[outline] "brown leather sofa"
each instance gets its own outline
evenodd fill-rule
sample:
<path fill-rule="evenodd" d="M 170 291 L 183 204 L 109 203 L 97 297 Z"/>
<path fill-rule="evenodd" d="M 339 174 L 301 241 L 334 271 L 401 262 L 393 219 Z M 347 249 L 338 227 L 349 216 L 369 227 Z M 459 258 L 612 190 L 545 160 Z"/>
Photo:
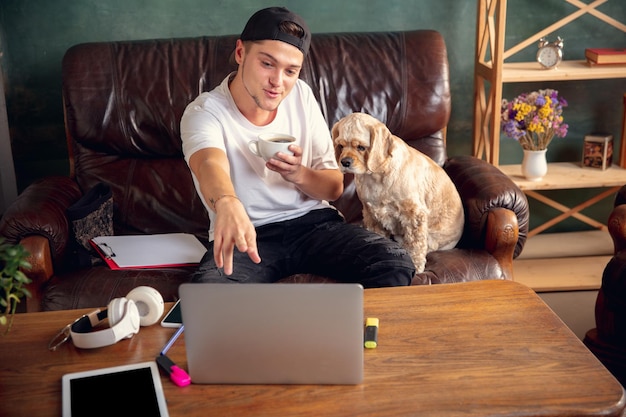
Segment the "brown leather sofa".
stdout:
<path fill-rule="evenodd" d="M 608 229 L 614 243 L 614 255 L 605 268 L 603 273 L 601 286 L 596 300 L 595 311 L 596 328 L 592 329 L 585 334 L 584 343 L 626 388 L 626 185 L 617 192 L 613 210 L 609 217 L 608 224 Z"/>
<path fill-rule="evenodd" d="M 28 300 L 28 311 L 102 306 L 139 285 L 153 285 L 169 300 L 175 300 L 179 284 L 189 280 L 191 268 L 114 271 L 104 266 L 76 269 L 67 247 L 71 235 L 65 209 L 101 181 L 113 188 L 115 234 L 193 233 L 205 243 L 209 220 L 195 190 L 181 152 L 179 121 L 185 106 L 202 91 L 214 88 L 234 67 L 229 59 L 237 36 L 191 38 L 81 44 L 68 49 L 62 65 L 62 91 L 71 168 L 70 176 L 45 178 L 30 185 L 7 210 L 0 223 L 0 234 L 12 242 L 22 242 L 32 254 L 33 299 Z M 386 123 L 390 130 L 443 166 L 456 184 L 464 202 L 466 219 L 464 236 L 456 249 L 429 254 L 426 271 L 416 276 L 413 284 L 447 283 L 483 279 L 512 279 L 512 259 L 522 251 L 528 227 L 528 208 L 525 196 L 499 169 L 471 156 L 447 157 L 445 135 L 451 107 L 448 60 L 444 40 L 437 31 L 412 31 L 408 32 L 322 34 L 313 35 L 310 53 L 304 64 L 301 77 L 311 85 L 330 127 L 340 118 L 354 111 L 366 112 Z M 361 208 L 350 176 L 345 177 L 345 193 L 335 204 L 350 222 L 360 222 Z M 316 277 L 296 276 L 285 281 L 305 281 Z M 469 131 L 465 140 L 472 142 Z"/>

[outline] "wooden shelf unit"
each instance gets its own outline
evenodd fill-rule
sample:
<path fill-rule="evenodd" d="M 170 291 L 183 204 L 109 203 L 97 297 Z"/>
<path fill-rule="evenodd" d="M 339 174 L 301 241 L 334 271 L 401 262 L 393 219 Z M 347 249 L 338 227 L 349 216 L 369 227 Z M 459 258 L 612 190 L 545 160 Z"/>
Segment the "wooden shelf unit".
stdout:
<path fill-rule="evenodd" d="M 477 27 L 475 59 L 474 93 L 474 117 L 473 152 L 474 156 L 485 159 L 493 165 L 499 165 L 500 128 L 500 112 L 503 84 L 513 82 L 557 81 L 626 78 L 626 65 L 610 66 L 590 66 L 584 61 L 563 61 L 557 69 L 543 70 L 537 62 L 505 63 L 507 59 L 551 33 L 586 14 L 590 14 L 602 21 L 626 33 L 626 25 L 598 10 L 597 7 L 610 0 L 595 0 L 588 4 L 578 0 L 563 0 L 579 9 L 508 49 L 504 50 L 507 0 L 478 0 Z M 626 158 L 621 158 L 620 165 L 626 168 Z M 622 145 L 626 139 L 623 134 Z"/>
<path fill-rule="evenodd" d="M 545 177 L 540 181 L 530 181 L 523 177 L 520 164 L 510 165 L 500 165 L 498 168 L 515 182 L 522 191 L 535 190 L 570 189 L 587 188 L 599 188 L 621 186 L 626 184 L 626 169 L 613 165 L 605 170 L 597 168 L 583 168 L 580 162 L 558 162 L 548 164 L 548 171 Z"/>
<path fill-rule="evenodd" d="M 521 165 L 502 165 L 498 168 L 512 179 L 525 194 L 563 213 L 527 232 L 529 238 L 568 218 L 573 217 L 599 230 L 607 230 L 606 225 L 582 214 L 582 210 L 616 193 L 620 187 L 626 184 L 626 169 L 614 165 L 605 170 L 581 167 L 581 163 L 563 162 L 548 164 L 548 174 L 540 181 L 528 181 L 521 175 Z M 579 189 L 582 188 L 608 188 L 573 207 L 569 207 L 552 199 L 541 193 L 542 190 L 565 189 Z"/>
<path fill-rule="evenodd" d="M 546 70 L 539 68 L 538 62 L 527 62 L 503 63 L 502 83 L 523 82 L 548 81 L 563 81 L 586 80 L 603 79 L 626 78 L 626 65 L 600 65 L 592 66 L 583 60 L 571 60 L 567 61 L 563 61 L 556 69 Z M 481 64 L 477 70 L 482 74 L 488 75 L 488 73 L 491 69 L 489 64 Z"/>

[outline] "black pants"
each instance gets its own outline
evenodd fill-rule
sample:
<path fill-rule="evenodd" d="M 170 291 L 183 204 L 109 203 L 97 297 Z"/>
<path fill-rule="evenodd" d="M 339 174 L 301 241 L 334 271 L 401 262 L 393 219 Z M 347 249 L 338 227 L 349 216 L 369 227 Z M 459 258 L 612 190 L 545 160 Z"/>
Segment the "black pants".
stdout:
<path fill-rule="evenodd" d="M 193 282 L 209 282 L 222 283 L 231 282 L 270 283 L 297 273 L 310 273 L 330 278 L 340 282 L 361 283 L 365 288 L 409 285 L 415 272 L 414 266 L 408 253 L 397 243 L 356 225 L 345 223 L 342 217 L 333 209 L 314 210 L 299 218 L 257 227 L 257 243 L 259 254 L 262 260 L 260 264 L 253 263 L 246 254 L 234 249 L 233 275 L 227 276 L 215 264 L 211 245 L 193 278 Z"/>

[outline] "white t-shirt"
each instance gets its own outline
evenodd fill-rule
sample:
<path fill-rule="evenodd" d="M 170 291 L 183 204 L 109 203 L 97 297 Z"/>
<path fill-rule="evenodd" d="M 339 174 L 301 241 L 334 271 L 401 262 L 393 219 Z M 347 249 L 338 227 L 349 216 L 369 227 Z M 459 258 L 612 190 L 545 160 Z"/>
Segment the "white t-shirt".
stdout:
<path fill-rule="evenodd" d="M 211 92 L 202 93 L 187 106 L 181 120 L 182 149 L 187 163 L 192 154 L 203 148 L 218 148 L 226 152 L 231 170 L 230 174 L 237 194 L 255 227 L 270 223 L 299 217 L 315 209 L 333 207 L 327 202 L 310 198 L 284 179 L 277 173 L 267 169 L 264 160 L 250 152 L 247 142 L 257 139 L 258 135 L 265 133 L 283 133 L 295 136 L 297 145 L 303 149 L 302 164 L 313 169 L 338 169 L 333 146 L 328 127 L 310 87 L 303 80 L 298 80 L 292 90 L 279 106 L 275 119 L 268 126 L 256 126 L 246 119 L 237 108 L 228 87 L 229 76 Z M 209 214 L 210 223 L 209 240 L 213 241 L 213 228 L 215 213 L 210 209 L 202 194 L 196 177 L 192 174 L 196 190 Z"/>

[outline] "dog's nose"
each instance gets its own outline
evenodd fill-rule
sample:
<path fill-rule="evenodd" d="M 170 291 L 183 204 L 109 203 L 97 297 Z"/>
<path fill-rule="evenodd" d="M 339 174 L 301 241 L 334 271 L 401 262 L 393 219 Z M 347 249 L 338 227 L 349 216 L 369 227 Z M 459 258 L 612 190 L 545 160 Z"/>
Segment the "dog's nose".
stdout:
<path fill-rule="evenodd" d="M 342 166 L 346 168 L 350 167 L 353 162 L 353 159 L 350 157 L 344 157 L 346 158 L 342 158 L 341 161 Z"/>

